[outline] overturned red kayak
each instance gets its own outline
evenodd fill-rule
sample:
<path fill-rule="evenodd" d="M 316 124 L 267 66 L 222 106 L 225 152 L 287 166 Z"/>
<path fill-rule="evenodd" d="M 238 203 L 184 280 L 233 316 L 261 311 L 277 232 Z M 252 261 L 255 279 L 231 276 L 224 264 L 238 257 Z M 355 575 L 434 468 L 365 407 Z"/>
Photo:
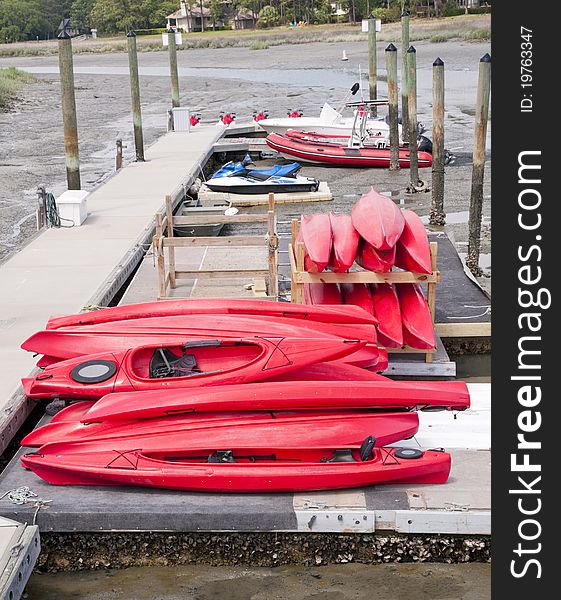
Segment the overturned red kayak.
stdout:
<path fill-rule="evenodd" d="M 343 303 L 340 289 L 337 283 L 321 283 L 304 283 L 304 300 L 306 304 L 313 305 L 342 305 Z"/>
<path fill-rule="evenodd" d="M 35 429 L 20 442 L 23 447 L 39 447 L 49 443 L 79 441 L 108 440 L 132 447 L 138 447 L 139 438 L 145 444 L 148 438 L 156 449 L 158 443 L 167 448 L 178 435 L 188 441 L 191 446 L 207 445 L 208 439 L 227 444 L 233 441 L 228 435 L 233 431 L 237 437 L 241 428 L 255 440 L 268 436 L 272 436 L 282 428 L 286 428 L 286 435 L 291 434 L 290 443 L 315 445 L 329 443 L 356 444 L 370 433 L 375 432 L 378 447 L 414 436 L 418 429 L 418 414 L 414 412 L 376 412 L 344 411 L 301 411 L 202 413 L 169 416 L 152 419 L 98 422 L 85 424 L 78 419 L 52 422 Z"/>
<path fill-rule="evenodd" d="M 306 271 L 314 273 L 321 272 L 325 269 L 330 259 L 332 244 L 332 236 L 331 225 L 329 215 L 322 213 L 301 216 L 299 235 L 296 241 L 300 241 L 304 242 L 305 252 L 304 266 Z"/>
<path fill-rule="evenodd" d="M 369 243 L 364 240 L 361 240 L 356 257 L 357 264 L 369 271 L 380 273 L 385 273 L 390 271 L 394 265 L 396 254 L 396 246 L 388 250 L 377 250 Z"/>
<path fill-rule="evenodd" d="M 360 237 L 353 225 L 351 216 L 344 214 L 337 214 L 330 211 L 329 216 L 331 225 L 333 240 L 333 244 L 331 256 L 327 267 L 334 272 L 344 272 L 348 271 L 354 262 L 356 255 Z"/>
<path fill-rule="evenodd" d="M 393 248 L 401 235 L 405 225 L 405 220 L 400 209 L 391 199 L 377 192 L 372 187 L 369 192 L 363 195 L 355 204 L 352 211 L 352 223 L 363 239 L 370 243 L 376 250 L 388 250 Z"/>
<path fill-rule="evenodd" d="M 98 398 L 111 392 L 179 388 L 242 383 L 261 380 L 318 362 L 340 358 L 364 347 L 366 343 L 355 340 L 344 340 L 340 338 L 268 338 L 256 337 L 235 340 L 230 338 L 191 341 L 176 345 L 149 345 L 132 348 L 123 352 L 86 355 L 54 364 L 35 377 L 22 379 L 26 396 L 33 398 Z"/>
<path fill-rule="evenodd" d="M 345 304 L 353 304 L 362 308 L 366 311 L 374 314 L 374 310 L 371 292 L 368 284 L 358 283 L 345 283 L 340 285 L 340 287 Z"/>
<path fill-rule="evenodd" d="M 205 445 L 193 447 L 188 441 L 174 440 L 172 446 L 153 448 L 149 445 L 132 448 L 113 443 L 87 442 L 47 444 L 35 452 L 21 456 L 22 464 L 49 483 L 59 485 L 128 485 L 194 491 L 245 493 L 286 492 L 349 488 L 385 483 L 444 483 L 448 479 L 451 461 L 449 453 L 433 450 L 422 451 L 408 448 L 375 447 L 375 434 L 370 435 L 360 444 L 337 444 L 314 447 L 304 444 L 300 448 L 286 444 L 286 435 L 283 431 L 276 445 L 267 438 L 260 446 L 256 441 L 241 439 L 218 443 L 208 438 Z"/>
<path fill-rule="evenodd" d="M 120 352 L 132 347 L 154 343 L 167 344 L 190 340 L 233 337 L 231 338 L 249 337 L 253 335 L 298 338 L 333 337 L 360 339 L 370 343 L 376 343 L 376 330 L 374 324 L 334 324 L 286 318 L 272 317 L 265 319 L 242 316 L 212 315 L 182 315 L 178 316 L 166 316 L 109 322 L 86 326 L 70 326 L 54 330 L 45 330 L 35 333 L 20 346 L 27 351 L 51 357 L 46 364 L 83 355 L 104 352 Z"/>
<path fill-rule="evenodd" d="M 372 296 L 374 312 L 379 322 L 378 329 L 378 335 L 379 343 L 384 346 L 390 348 L 403 346 L 403 331 L 401 311 L 399 299 L 396 288 L 404 284 L 397 286 L 393 284 L 372 284 Z"/>
<path fill-rule="evenodd" d="M 396 246 L 395 265 L 405 271 L 432 274 L 432 265 L 429 242 L 424 225 L 416 213 L 411 210 L 406 209 L 402 210 L 405 221 L 405 226 Z"/>
<path fill-rule="evenodd" d="M 353 307 L 310 307 L 292 303 L 253 299 L 191 299 L 169 300 L 116 306 L 88 312 L 62 316 L 50 317 L 45 329 L 57 329 L 62 327 L 82 325 L 94 325 L 100 323 L 161 316 L 196 315 L 214 315 L 219 314 L 267 317 L 286 317 L 326 323 L 372 323 L 372 318 Z"/>
<path fill-rule="evenodd" d="M 469 393 L 464 382 L 409 382 L 400 382 L 388 380 L 357 382 L 335 381 L 262 382 L 253 384 L 221 386 L 210 389 L 176 389 L 129 393 L 117 393 L 107 395 L 94 404 L 82 418 L 83 422 L 161 417 L 166 415 L 197 412 L 294 410 L 377 409 L 391 410 L 420 408 L 464 410 L 469 407 Z"/>
<path fill-rule="evenodd" d="M 280 381 L 372 381 L 381 380 L 390 381 L 387 377 L 360 367 L 344 363 L 340 361 L 334 361 L 334 362 L 314 364 L 267 380 L 267 382 Z"/>
<path fill-rule="evenodd" d="M 418 284 L 401 284 L 396 286 L 399 300 L 403 330 L 404 343 L 413 348 L 420 349 L 432 349 L 436 347 L 433 324 L 429 307 L 422 291 Z"/>
<path fill-rule="evenodd" d="M 291 158 L 295 157 L 300 161 L 331 165 L 351 167 L 374 167 L 389 168 L 391 159 L 391 152 L 389 148 L 380 148 L 375 146 L 349 147 L 348 140 L 332 141 L 330 137 L 290 130 L 283 134 L 272 133 L 267 136 L 266 141 L 269 147 L 286 157 Z M 410 153 L 408 148 L 400 147 L 399 152 L 399 164 L 401 168 L 410 168 Z M 418 151 L 418 167 L 430 167 L 432 163 L 432 155 L 424 151 Z"/>

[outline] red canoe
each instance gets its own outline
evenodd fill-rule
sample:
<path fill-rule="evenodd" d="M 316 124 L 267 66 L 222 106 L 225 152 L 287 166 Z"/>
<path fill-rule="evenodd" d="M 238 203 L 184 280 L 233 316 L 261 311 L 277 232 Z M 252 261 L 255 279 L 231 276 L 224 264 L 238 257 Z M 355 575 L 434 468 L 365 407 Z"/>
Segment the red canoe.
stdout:
<path fill-rule="evenodd" d="M 396 254 L 396 246 L 388 250 L 377 250 L 369 243 L 362 239 L 360 243 L 356 257 L 356 263 L 365 269 L 373 272 L 382 273 L 389 272 L 394 265 Z"/>
<path fill-rule="evenodd" d="M 345 304 L 353 304 L 359 306 L 365 310 L 365 311 L 374 313 L 374 310 L 371 292 L 368 284 L 358 283 L 345 283 L 340 285 L 340 287 Z"/>
<path fill-rule="evenodd" d="M 331 165 L 351 167 L 381 167 L 388 168 L 390 164 L 391 152 L 389 148 L 379 148 L 371 146 L 348 148 L 348 141 L 331 141 L 316 134 L 309 134 L 290 130 L 283 134 L 272 133 L 267 136 L 266 141 L 270 148 L 289 158 L 295 157 L 300 161 Z M 422 151 L 418 151 L 418 167 L 430 167 L 432 163 L 432 154 Z M 399 166 L 407 169 L 410 165 L 409 152 L 408 148 L 399 148 Z"/>
<path fill-rule="evenodd" d="M 372 284 L 372 296 L 374 309 L 374 313 L 379 321 L 378 330 L 378 335 L 379 343 L 384 346 L 390 348 L 403 346 L 403 331 L 400 304 L 395 284 Z M 398 287 L 405 284 L 399 284 Z"/>
<path fill-rule="evenodd" d="M 304 266 L 306 271 L 314 273 L 322 272 L 328 264 L 330 258 L 332 245 L 332 235 L 330 219 L 328 215 L 324 213 L 317 213 L 310 215 L 302 215 L 301 220 L 299 233 L 297 241 L 303 241 L 305 249 L 305 255 Z"/>
<path fill-rule="evenodd" d="M 208 413 L 170 416 L 152 419 L 98 422 L 85 424 L 78 419 L 52 422 L 35 429 L 21 441 L 21 446 L 38 447 L 50 443 L 100 440 L 110 440 L 121 443 L 125 438 L 132 448 L 138 447 L 138 440 L 159 437 L 164 448 L 178 436 L 184 438 L 192 445 L 206 445 L 211 438 L 215 444 L 218 440 L 227 445 L 233 441 L 227 436 L 230 431 L 237 435 L 240 429 L 253 433 L 255 439 L 266 434 L 273 435 L 282 427 L 290 426 L 291 446 L 296 439 L 298 444 L 307 443 L 311 445 L 330 443 L 355 444 L 374 431 L 378 447 L 415 436 L 418 429 L 418 416 L 417 412 L 379 413 L 363 411 L 298 411 L 280 412 Z"/>
<path fill-rule="evenodd" d="M 405 209 L 401 211 L 405 219 L 405 226 L 396 246 L 395 265 L 405 271 L 432 274 L 432 265 L 429 242 L 424 225 L 416 213 L 411 210 Z"/>
<path fill-rule="evenodd" d="M 175 343 L 192 339 L 229 338 L 251 337 L 255 335 L 298 338 L 333 337 L 358 339 L 371 343 L 377 342 L 375 325 L 356 324 L 334 324 L 275 317 L 265 319 L 242 316 L 210 315 L 181 315 L 156 317 L 103 323 L 87 326 L 70 326 L 55 330 L 45 330 L 35 333 L 20 346 L 27 351 L 51 357 L 50 364 L 56 357 L 60 360 L 102 352 L 119 352 L 137 346 L 155 343 L 160 344 Z"/>
<path fill-rule="evenodd" d="M 327 267 L 334 272 L 344 272 L 348 271 L 354 262 L 360 237 L 353 225 L 351 216 L 344 214 L 337 214 L 330 211 L 329 216 L 333 238 L 333 246 L 331 256 Z"/>
<path fill-rule="evenodd" d="M 337 283 L 304 283 L 304 300 L 307 305 L 342 305 L 343 303 L 340 289 Z"/>
<path fill-rule="evenodd" d="M 237 443 L 219 444 L 207 437 L 205 445 L 194 447 L 187 441 L 173 439 L 171 447 L 128 448 L 109 442 L 87 442 L 48 444 L 36 452 L 21 456 L 22 464 L 49 483 L 60 485 L 115 485 L 142 486 L 192 491 L 243 493 L 286 492 L 350 488 L 386 483 L 444 483 L 448 479 L 451 462 L 449 453 L 433 450 L 422 451 L 404 448 L 374 447 L 375 432 L 367 437 L 362 444 L 338 444 L 311 447 L 306 443 L 299 448 L 285 443 L 286 433 L 282 432 L 276 445 L 267 438 L 260 445 L 252 439 L 246 440 L 241 434 Z"/>
<path fill-rule="evenodd" d="M 464 382 L 400 382 L 389 380 L 355 382 L 335 381 L 262 382 L 253 384 L 224 386 L 198 390 L 174 389 L 142 392 L 109 394 L 96 402 L 82 418 L 82 422 L 152 418 L 175 414 L 201 412 L 239 411 L 364 409 L 371 408 L 389 410 L 420 408 L 463 410 L 469 407 L 469 393 Z"/>
<path fill-rule="evenodd" d="M 150 345 L 135 347 L 123 352 L 86 355 L 61 362 L 46 368 L 41 374 L 21 380 L 26 394 L 30 398 L 98 398 L 111 392 L 142 390 L 156 390 L 242 383 L 261 380 L 315 363 L 336 359 L 351 353 L 365 346 L 364 342 L 334 338 L 266 338 L 257 336 L 252 338 L 238 339 L 222 339 L 190 341 L 180 345 Z"/>
<path fill-rule="evenodd" d="M 434 328 L 428 304 L 420 287 L 418 284 L 398 284 L 397 289 L 400 306 L 404 341 L 408 346 L 418 349 L 432 349 L 436 347 L 434 332 Z"/>
<path fill-rule="evenodd" d="M 378 250 L 388 250 L 393 248 L 401 235 L 405 225 L 405 220 L 400 209 L 391 199 L 377 192 L 372 187 L 369 192 L 363 195 L 355 204 L 352 211 L 352 221 L 355 228 L 363 238 Z"/>
<path fill-rule="evenodd" d="M 274 317 L 286 317 L 326 323 L 346 323 L 365 324 L 372 323 L 372 317 L 353 307 L 310 307 L 298 304 L 252 299 L 191 299 L 169 300 L 134 304 L 105 308 L 98 310 L 70 315 L 51 317 L 45 329 L 56 329 L 69 326 L 88 325 L 133 319 L 163 316 L 218 314 L 257 316 L 261 318 Z"/>

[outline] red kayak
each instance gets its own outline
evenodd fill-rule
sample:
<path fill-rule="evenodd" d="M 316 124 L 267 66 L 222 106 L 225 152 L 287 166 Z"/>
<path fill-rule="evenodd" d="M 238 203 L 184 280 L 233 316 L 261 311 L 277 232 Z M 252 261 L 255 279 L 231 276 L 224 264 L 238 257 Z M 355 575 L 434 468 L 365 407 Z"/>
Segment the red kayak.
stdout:
<path fill-rule="evenodd" d="M 21 456 L 22 464 L 49 483 L 59 485 L 116 485 L 139 486 L 194 491 L 242 493 L 287 492 L 351 488 L 386 483 L 418 484 L 423 483 L 445 483 L 448 479 L 451 463 L 450 455 L 444 451 L 430 450 L 424 451 L 408 448 L 375 447 L 375 433 L 367 437 L 362 444 L 336 444 L 312 447 L 305 442 L 300 448 L 286 444 L 286 435 L 283 431 L 279 436 L 274 436 L 276 444 L 266 436 L 261 445 L 252 439 L 247 440 L 240 434 L 238 443 L 219 443 L 207 437 L 205 445 L 193 447 L 188 440 L 173 439 L 170 447 L 144 447 L 130 448 L 109 441 L 48 444 L 36 452 Z"/>
<path fill-rule="evenodd" d="M 220 339 L 191 341 L 176 345 L 155 344 L 131 348 L 123 352 L 86 355 L 57 363 L 47 368 L 36 377 L 21 379 L 27 396 L 33 398 L 65 397 L 70 398 L 97 398 L 112 392 L 144 390 L 156 390 L 242 383 L 261 380 L 315 363 L 336 359 L 365 347 L 365 342 L 335 338 L 290 339 L 257 337 L 238 339 Z"/>
<path fill-rule="evenodd" d="M 364 324 L 372 324 L 372 317 L 353 307 L 309 307 L 304 305 L 253 299 L 189 299 L 171 300 L 124 305 L 70 315 L 50 317 L 45 329 L 56 329 L 69 326 L 91 325 L 116 321 L 164 316 L 216 314 L 256 316 L 261 318 L 274 317 L 285 317 L 325 323 Z"/>
<path fill-rule="evenodd" d="M 436 347 L 434 332 L 434 328 L 429 307 L 419 284 L 398 284 L 397 289 L 400 306 L 404 341 L 408 346 L 418 349 L 432 349 Z"/>
<path fill-rule="evenodd" d="M 355 204 L 352 211 L 352 222 L 359 234 L 377 250 L 390 250 L 395 246 L 404 229 L 405 221 L 402 212 L 392 200 L 371 188 L 369 192 L 363 195 Z"/>
<path fill-rule="evenodd" d="M 353 304 L 359 306 L 365 310 L 365 311 L 374 313 L 372 297 L 368 284 L 358 283 L 347 283 L 343 284 L 339 284 L 345 304 Z"/>
<path fill-rule="evenodd" d="M 333 244 L 331 256 L 327 267 L 334 272 L 344 272 L 348 271 L 354 262 L 360 237 L 353 225 L 351 216 L 344 214 L 337 214 L 330 211 L 329 216 L 331 225 L 333 240 Z"/>
<path fill-rule="evenodd" d="M 416 213 L 411 210 L 405 209 L 401 211 L 405 219 L 405 226 L 396 246 L 395 265 L 405 271 L 432 274 L 432 265 L 429 242 L 424 225 Z"/>
<path fill-rule="evenodd" d="M 375 325 L 356 324 L 333 324 L 272 317 L 265 319 L 242 316 L 208 315 L 182 315 L 180 316 L 167 316 L 110 322 L 87 326 L 70 326 L 59 329 L 39 331 L 26 340 L 21 347 L 27 351 L 48 356 L 50 365 L 56 357 L 60 360 L 102 352 L 119 352 L 137 346 L 154 343 L 165 344 L 197 339 L 250 337 L 255 335 L 266 336 L 300 338 L 319 338 L 324 339 L 333 337 L 358 339 L 371 343 L 377 342 Z M 42 362 L 40 366 L 48 366 Z"/>
<path fill-rule="evenodd" d="M 83 417 L 82 422 L 153 418 L 174 414 L 201 412 L 242 411 L 373 409 L 393 410 L 418 408 L 463 410 L 469 407 L 469 393 L 464 382 L 400 382 L 389 380 L 355 382 L 335 381 L 264 382 L 244 385 L 231 385 L 198 390 L 192 389 L 170 389 L 164 393 L 160 390 L 143 392 L 110 394 L 97 401 Z"/>
<path fill-rule="evenodd" d="M 342 305 L 343 303 L 341 292 L 337 283 L 304 283 L 304 300 L 307 305 Z"/>
<path fill-rule="evenodd" d="M 301 220 L 299 233 L 297 241 L 303 241 L 305 249 L 304 267 L 306 271 L 313 273 L 323 272 L 328 263 L 330 258 L 332 245 L 332 235 L 330 219 L 328 215 L 324 213 L 318 213 L 310 215 L 302 215 Z"/>
<path fill-rule="evenodd" d="M 372 284 L 372 296 L 374 313 L 379 321 L 378 330 L 378 335 L 379 343 L 384 346 L 390 348 L 403 346 L 403 331 L 401 311 L 399 299 L 396 288 L 404 284 L 397 286 L 393 284 Z"/>
<path fill-rule="evenodd" d="M 285 434 L 290 434 L 290 443 L 315 445 L 328 443 L 357 444 L 370 433 L 375 432 L 378 447 L 408 438 L 416 434 L 418 429 L 418 412 L 378 413 L 363 411 L 301 411 L 281 412 L 208 413 L 170 416 L 153 419 L 100 422 L 85 424 L 78 419 L 52 422 L 42 426 L 33 431 L 22 440 L 21 446 L 39 447 L 49 443 L 102 440 L 118 441 L 121 446 L 127 443 L 133 448 L 139 447 L 139 439 L 145 448 L 147 439 L 154 443 L 158 442 L 165 447 L 173 443 L 174 438 L 184 438 L 192 446 L 206 445 L 209 439 L 228 445 L 233 442 L 229 434 L 239 436 L 240 429 L 250 433 L 255 441 L 267 435 L 272 436 L 285 427 Z"/>
<path fill-rule="evenodd" d="M 385 273 L 390 271 L 394 265 L 396 254 L 396 246 L 388 250 L 377 250 L 369 243 L 362 239 L 360 243 L 356 257 L 356 263 L 363 268 L 370 271 L 380 273 Z"/>
<path fill-rule="evenodd" d="M 390 167 L 391 152 L 390 148 L 380 148 L 366 144 L 361 147 L 348 147 L 348 140 L 332 141 L 330 136 L 323 137 L 319 134 L 308 134 L 301 132 L 290 130 L 283 134 L 272 133 L 267 136 L 266 141 L 269 147 L 284 156 L 290 158 L 296 157 L 299 161 L 349 167 L 381 167 L 386 168 Z M 399 164 L 401 168 L 408 168 L 410 164 L 410 151 L 402 146 L 399 150 Z M 429 152 L 418 151 L 418 167 L 430 167 L 432 163 L 432 156 Z"/>

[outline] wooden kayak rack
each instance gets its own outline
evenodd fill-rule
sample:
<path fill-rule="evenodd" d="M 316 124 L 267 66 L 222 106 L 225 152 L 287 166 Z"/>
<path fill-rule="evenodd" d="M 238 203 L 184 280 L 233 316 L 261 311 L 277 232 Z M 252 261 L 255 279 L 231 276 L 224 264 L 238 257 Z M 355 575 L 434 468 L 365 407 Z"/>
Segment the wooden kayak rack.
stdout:
<path fill-rule="evenodd" d="M 274 194 L 270 193 L 267 212 L 259 214 L 213 215 L 197 215 L 179 216 L 173 215 L 172 195 L 167 195 L 165 201 L 165 214 L 158 212 L 155 216 L 155 234 L 153 238 L 153 248 L 157 266 L 159 287 L 158 300 L 166 299 L 170 289 L 176 289 L 178 279 L 223 278 L 239 278 L 246 277 L 267 280 L 267 297 L 277 300 L 278 294 L 278 237 L 276 229 L 275 201 Z M 268 269 L 206 270 L 177 270 L 176 265 L 175 248 L 188 248 L 205 246 L 233 248 L 237 247 L 260 246 L 266 244 L 268 251 Z M 260 235 L 219 236 L 213 237 L 180 237 L 174 235 L 174 226 L 183 225 L 200 225 L 209 223 L 237 224 L 241 223 L 266 224 L 266 234 Z"/>
<path fill-rule="evenodd" d="M 304 265 L 305 250 L 303 242 L 297 242 L 298 226 L 298 220 L 294 218 L 291 222 L 291 243 L 288 250 L 291 269 L 291 302 L 304 304 L 304 283 L 311 283 L 415 283 L 427 285 L 427 300 L 433 324 L 435 323 L 436 286 L 441 280 L 441 275 L 437 268 L 438 242 L 430 242 L 430 249 L 432 270 L 431 274 L 403 271 L 380 273 L 365 270 L 351 271 L 343 273 L 326 272 L 312 273 L 306 271 Z M 400 348 L 388 348 L 389 353 L 410 353 L 425 354 L 425 362 L 430 363 L 436 350 L 415 349 L 408 346 L 404 346 Z"/>

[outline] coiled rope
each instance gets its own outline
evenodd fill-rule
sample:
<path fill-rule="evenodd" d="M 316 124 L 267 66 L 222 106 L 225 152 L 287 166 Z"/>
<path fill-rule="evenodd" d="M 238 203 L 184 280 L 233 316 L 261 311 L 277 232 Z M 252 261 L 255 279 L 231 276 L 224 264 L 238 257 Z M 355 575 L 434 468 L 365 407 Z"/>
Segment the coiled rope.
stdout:
<path fill-rule="evenodd" d="M 73 227 L 74 223 L 72 220 L 61 218 L 58 211 L 54 194 L 50 192 L 46 192 L 45 197 L 45 207 L 46 219 L 49 225 L 49 226 L 57 228 L 64 227 Z M 62 222 L 65 221 L 71 224 L 69 225 L 64 225 Z"/>

